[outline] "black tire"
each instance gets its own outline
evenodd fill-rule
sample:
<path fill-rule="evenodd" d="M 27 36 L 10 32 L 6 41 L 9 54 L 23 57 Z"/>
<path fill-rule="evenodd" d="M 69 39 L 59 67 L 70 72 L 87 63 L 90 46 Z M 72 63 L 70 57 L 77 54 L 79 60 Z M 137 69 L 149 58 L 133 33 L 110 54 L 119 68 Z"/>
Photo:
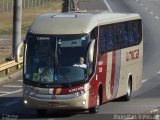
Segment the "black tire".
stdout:
<path fill-rule="evenodd" d="M 37 110 L 37 115 L 40 116 L 45 116 L 47 112 L 47 110 L 45 109 L 37 109 L 36 112 Z"/>
<path fill-rule="evenodd" d="M 97 99 L 97 105 L 94 107 L 89 109 L 89 113 L 93 114 L 94 113 L 98 113 L 100 105 L 100 94 L 98 94 Z"/>
<path fill-rule="evenodd" d="M 127 93 L 124 97 L 123 95 L 123 100 L 125 101 L 129 101 L 131 99 L 132 89 L 132 83 L 130 79 L 128 83 Z"/>

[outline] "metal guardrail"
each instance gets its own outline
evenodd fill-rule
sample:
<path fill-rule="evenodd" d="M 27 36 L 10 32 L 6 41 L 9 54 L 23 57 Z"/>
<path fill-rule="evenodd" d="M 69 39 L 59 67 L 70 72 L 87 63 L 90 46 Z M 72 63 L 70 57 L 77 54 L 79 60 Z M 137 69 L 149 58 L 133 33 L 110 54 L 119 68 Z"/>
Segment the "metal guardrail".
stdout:
<path fill-rule="evenodd" d="M 46 4 L 50 4 L 56 1 L 54 0 L 22 0 L 22 4 L 23 2 L 22 7 L 23 9 L 27 8 L 31 8 L 41 6 L 45 6 Z M 12 10 L 13 8 L 14 0 L 1 0 L 0 5 L 0 12 L 7 12 Z"/>
<path fill-rule="evenodd" d="M 9 73 L 9 69 L 15 67 L 17 67 L 17 69 L 20 69 L 23 62 L 23 58 L 20 58 L 19 63 L 14 60 L 11 61 L 0 65 L 0 72 L 4 72 L 5 70 L 5 74 L 8 75 Z"/>

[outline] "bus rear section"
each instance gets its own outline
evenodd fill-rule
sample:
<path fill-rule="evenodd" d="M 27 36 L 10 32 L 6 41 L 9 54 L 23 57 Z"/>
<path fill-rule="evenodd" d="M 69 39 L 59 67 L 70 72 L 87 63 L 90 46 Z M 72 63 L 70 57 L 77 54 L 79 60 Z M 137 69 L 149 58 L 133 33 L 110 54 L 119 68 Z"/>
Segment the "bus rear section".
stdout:
<path fill-rule="evenodd" d="M 97 113 L 101 104 L 116 98 L 123 96 L 125 100 L 129 100 L 132 92 L 136 90 L 141 86 L 142 72 L 143 49 L 142 32 L 141 19 L 139 15 L 135 14 L 109 13 L 105 11 L 95 11 L 97 12 L 75 13 L 51 13 L 38 17 L 33 23 L 28 31 L 25 42 L 23 77 L 24 78 L 23 85 L 23 90 L 24 106 L 28 108 L 32 108 L 36 109 L 38 114 L 42 114 L 46 113 L 47 109 L 76 109 L 89 110 L 90 113 Z"/>
<path fill-rule="evenodd" d="M 99 79 L 103 81 L 101 82 L 106 84 L 106 92 L 104 96 L 106 95 L 106 100 L 110 100 L 123 96 L 124 100 L 129 100 L 131 96 L 132 91 L 135 91 L 139 89 L 141 85 L 142 76 L 143 56 L 143 45 L 142 32 L 142 28 L 141 19 L 139 18 L 138 18 L 130 20 L 130 19 L 124 21 L 120 21 L 115 23 L 100 26 L 100 32 L 99 38 L 100 36 L 100 43 L 98 67 Z"/>

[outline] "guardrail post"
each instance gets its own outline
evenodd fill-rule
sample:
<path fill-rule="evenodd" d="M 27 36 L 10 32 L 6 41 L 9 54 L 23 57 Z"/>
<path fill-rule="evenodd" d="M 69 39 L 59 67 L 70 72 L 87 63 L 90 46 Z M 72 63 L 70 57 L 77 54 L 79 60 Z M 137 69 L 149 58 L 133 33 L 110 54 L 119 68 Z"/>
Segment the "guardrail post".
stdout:
<path fill-rule="evenodd" d="M 9 72 L 9 67 L 7 70 L 6 68 L 5 74 L 7 74 L 8 76 Z"/>
<path fill-rule="evenodd" d="M 21 69 L 21 64 L 18 64 L 17 67 L 18 70 Z"/>

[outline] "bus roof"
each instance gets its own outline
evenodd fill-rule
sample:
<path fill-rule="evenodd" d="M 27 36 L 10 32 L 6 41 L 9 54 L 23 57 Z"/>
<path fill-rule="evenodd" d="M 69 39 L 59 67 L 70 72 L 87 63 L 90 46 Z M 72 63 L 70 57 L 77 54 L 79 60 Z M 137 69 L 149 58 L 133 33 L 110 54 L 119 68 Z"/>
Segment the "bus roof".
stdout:
<path fill-rule="evenodd" d="M 118 13 L 110 13 L 107 11 L 94 11 L 90 12 L 76 12 L 58 13 L 50 13 L 42 15 L 36 18 L 35 20 L 30 27 L 29 31 L 30 33 L 39 34 L 53 34 L 57 35 L 68 34 L 79 34 L 88 33 L 94 28 L 97 26 L 106 24 L 110 24 L 120 22 L 126 21 L 130 20 L 141 19 L 139 15 L 134 13 L 130 14 Z"/>

